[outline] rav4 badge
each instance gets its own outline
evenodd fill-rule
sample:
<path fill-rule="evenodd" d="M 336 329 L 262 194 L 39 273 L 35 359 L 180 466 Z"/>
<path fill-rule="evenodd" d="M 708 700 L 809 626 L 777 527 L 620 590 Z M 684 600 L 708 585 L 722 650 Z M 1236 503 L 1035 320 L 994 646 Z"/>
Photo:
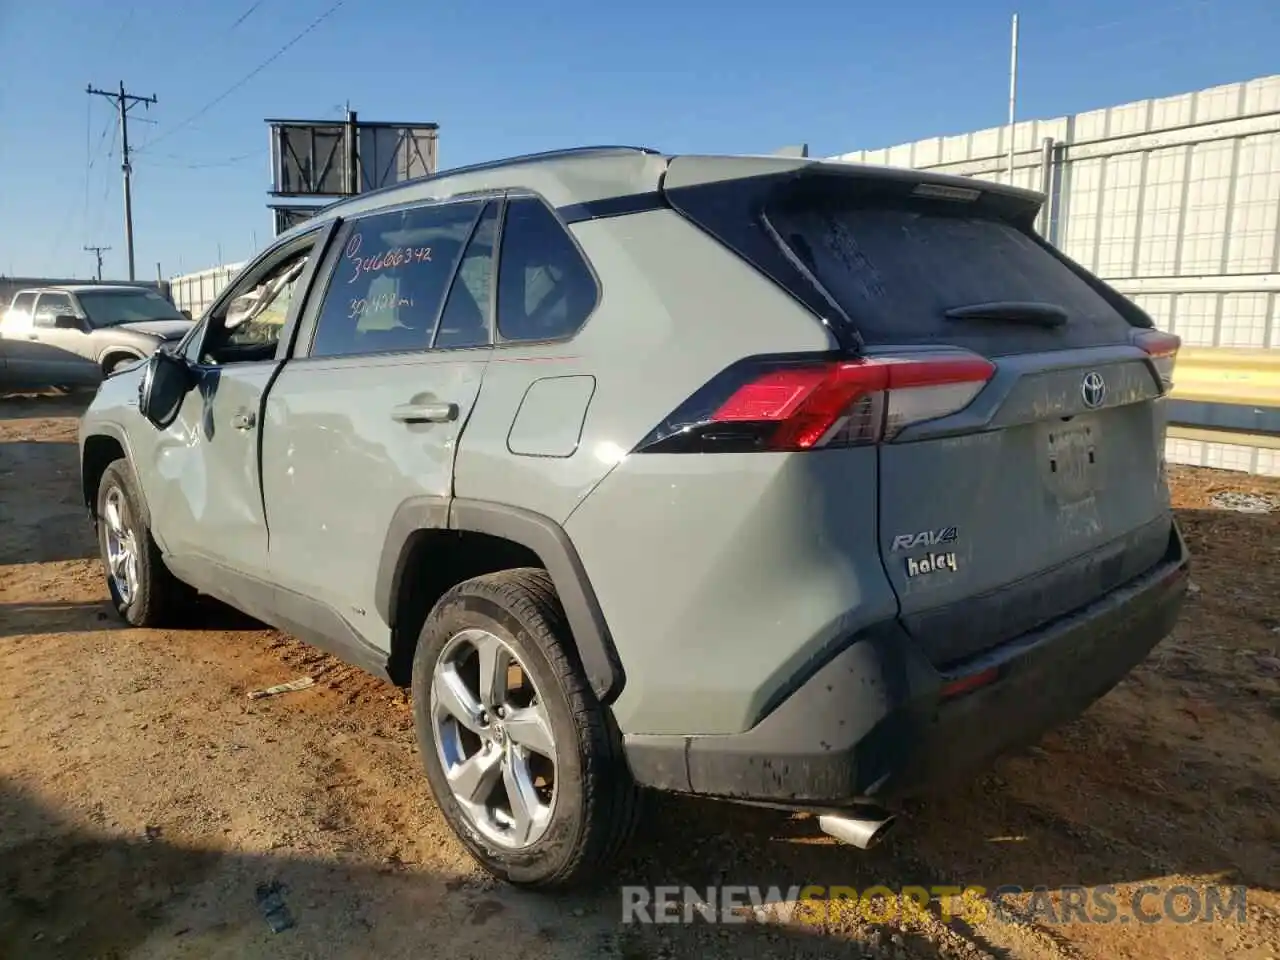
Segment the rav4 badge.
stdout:
<path fill-rule="evenodd" d="M 952 543 L 958 540 L 958 532 L 956 527 L 950 526 L 936 530 L 927 530 L 916 533 L 902 534 L 895 536 L 892 542 L 891 552 L 895 552 L 925 546 L 932 547 L 947 543 Z"/>

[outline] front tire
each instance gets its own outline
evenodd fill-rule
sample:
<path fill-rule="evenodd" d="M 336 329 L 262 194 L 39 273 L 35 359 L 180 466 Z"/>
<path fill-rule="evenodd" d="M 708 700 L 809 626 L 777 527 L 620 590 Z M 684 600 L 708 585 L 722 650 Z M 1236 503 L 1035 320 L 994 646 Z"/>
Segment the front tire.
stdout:
<path fill-rule="evenodd" d="M 415 654 L 412 676 L 415 725 L 427 776 L 440 809 L 471 855 L 489 873 L 510 883 L 535 887 L 565 887 L 581 882 L 614 858 L 631 835 L 639 814 L 639 794 L 622 755 L 621 739 L 609 713 L 590 691 L 551 579 L 544 569 L 523 568 L 477 577 L 456 586 L 442 597 L 424 623 Z"/>
<path fill-rule="evenodd" d="M 137 482 L 126 460 L 117 460 L 107 467 L 100 480 L 96 504 L 96 523 L 100 550 L 112 604 L 125 621 L 135 626 L 147 627 L 169 625 L 177 621 L 178 615 L 196 596 L 193 590 L 173 576 L 167 567 L 144 519 Z"/>

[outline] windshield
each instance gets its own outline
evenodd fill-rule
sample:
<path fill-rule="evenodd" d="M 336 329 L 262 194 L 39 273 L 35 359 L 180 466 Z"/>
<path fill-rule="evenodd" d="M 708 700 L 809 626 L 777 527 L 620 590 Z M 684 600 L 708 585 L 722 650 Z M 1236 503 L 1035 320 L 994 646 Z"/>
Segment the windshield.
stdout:
<path fill-rule="evenodd" d="M 159 320 L 187 320 L 171 303 L 157 292 L 139 290 L 80 292 L 78 296 L 92 326 L 96 328 L 110 327 L 136 322 Z"/>

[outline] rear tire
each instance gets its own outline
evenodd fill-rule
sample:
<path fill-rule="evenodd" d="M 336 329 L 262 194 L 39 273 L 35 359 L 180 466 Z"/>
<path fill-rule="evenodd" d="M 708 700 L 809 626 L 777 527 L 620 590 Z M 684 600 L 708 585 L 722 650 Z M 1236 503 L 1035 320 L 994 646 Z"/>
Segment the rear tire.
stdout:
<path fill-rule="evenodd" d="M 517 885 L 548 888 L 576 885 L 613 860 L 634 831 L 641 797 L 623 757 L 620 736 L 610 714 L 590 692 L 567 622 L 549 575 L 542 569 L 522 568 L 476 577 L 449 590 L 434 607 L 422 628 L 413 663 L 412 684 L 416 732 L 428 779 L 440 810 L 473 858 L 491 875 Z M 480 681 L 482 663 L 497 680 L 487 695 Z M 514 805 L 512 790 L 524 800 Z"/>
<path fill-rule="evenodd" d="M 95 517 L 100 550 L 112 604 L 123 619 L 134 626 L 149 627 L 176 624 L 197 596 L 194 590 L 174 577 L 167 567 L 145 521 L 136 479 L 127 461 L 122 459 L 113 462 L 106 468 L 99 483 Z"/>

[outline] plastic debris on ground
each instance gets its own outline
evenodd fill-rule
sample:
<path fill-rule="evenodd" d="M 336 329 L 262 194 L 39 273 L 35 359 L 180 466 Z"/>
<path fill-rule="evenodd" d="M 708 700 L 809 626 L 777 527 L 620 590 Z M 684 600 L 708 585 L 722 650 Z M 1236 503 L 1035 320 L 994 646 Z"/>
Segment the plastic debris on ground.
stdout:
<path fill-rule="evenodd" d="M 256 888 L 255 897 L 259 908 L 273 933 L 277 934 L 293 927 L 295 922 L 283 898 L 284 888 L 278 881 L 270 883 L 259 883 Z"/>
<path fill-rule="evenodd" d="M 308 676 L 260 690 L 248 692 L 248 698 L 254 700 L 304 689 L 314 684 L 314 678 Z"/>

